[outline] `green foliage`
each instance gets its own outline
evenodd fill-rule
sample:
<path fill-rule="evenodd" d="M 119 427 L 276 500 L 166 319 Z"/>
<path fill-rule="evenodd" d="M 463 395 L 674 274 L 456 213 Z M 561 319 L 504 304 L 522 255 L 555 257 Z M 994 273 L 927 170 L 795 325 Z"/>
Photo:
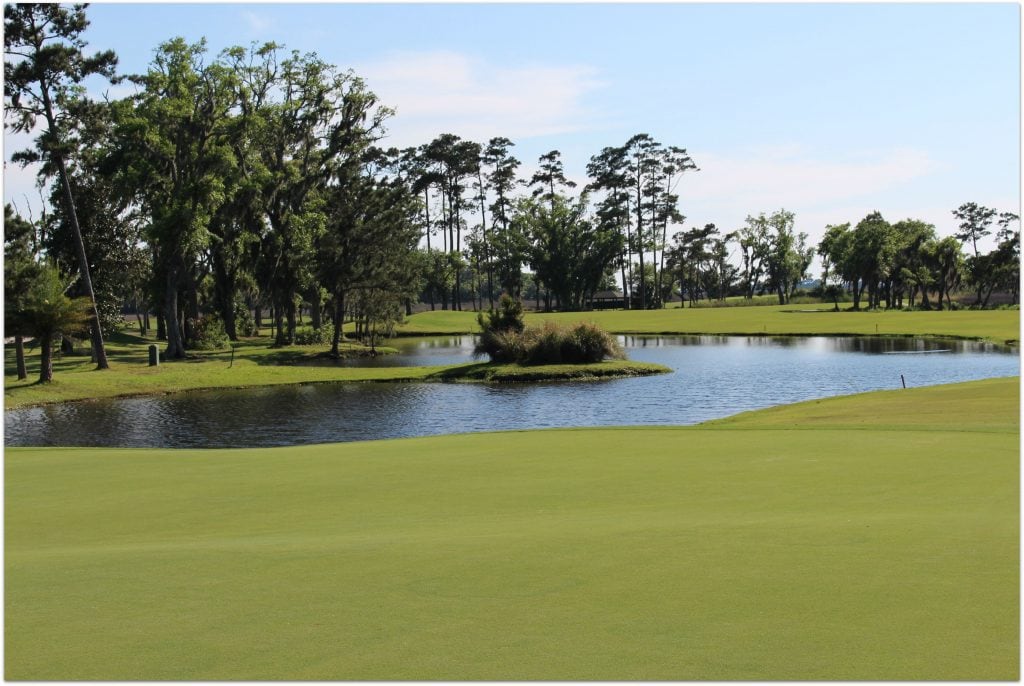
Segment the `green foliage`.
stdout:
<path fill-rule="evenodd" d="M 41 266 L 36 262 L 32 247 L 35 228 L 32 224 L 15 214 L 12 205 L 5 205 L 4 228 L 4 294 L 5 328 L 8 335 L 21 333 L 18 329 L 17 314 L 23 307 L 22 301 L 27 295 L 33 283 L 38 277 Z"/>
<path fill-rule="evenodd" d="M 42 338 L 52 338 L 58 334 L 79 335 L 83 333 L 88 324 L 90 305 L 87 298 L 69 298 L 65 293 L 67 287 L 57 268 L 52 265 L 41 265 L 21 302 L 16 316 L 19 323 L 17 329 L 26 334 Z"/>
<path fill-rule="evenodd" d="M 492 323 L 497 313 L 491 313 L 490 320 L 478 317 L 481 328 L 481 333 L 475 348 L 476 355 L 486 354 L 495 363 L 516 363 L 534 365 L 561 364 L 586 364 L 600 362 L 606 359 L 624 359 L 625 355 L 621 347 L 613 337 L 592 323 L 580 322 L 565 326 L 548 320 L 539 327 L 516 328 L 516 322 L 522 322 L 520 318 L 512 317 L 512 323 L 506 328 L 497 328 Z"/>
<path fill-rule="evenodd" d="M 295 334 L 293 343 L 300 346 L 319 345 L 329 344 L 332 339 L 331 328 L 324 326 L 318 328 L 298 329 Z"/>
<path fill-rule="evenodd" d="M 403 321 L 404 315 L 401 300 L 395 292 L 382 289 L 364 289 L 357 294 L 355 308 L 358 314 L 357 319 L 357 328 L 360 340 L 374 350 L 383 340 L 392 336 L 396 325 Z"/>
<path fill-rule="evenodd" d="M 499 300 L 499 309 L 490 311 L 486 315 L 482 312 L 478 314 L 478 320 L 482 330 L 522 332 L 525 327 L 523 306 L 520 300 L 511 297 L 508 293 L 503 293 Z"/>
<path fill-rule="evenodd" d="M 623 247 L 622 236 L 611 228 L 600 223 L 594 223 L 587 215 L 587 200 L 585 196 L 576 203 L 563 195 L 548 193 L 543 201 L 531 199 L 521 201 L 513 222 L 523 234 L 529 236 L 533 242 L 530 260 L 538 278 L 556 296 L 562 310 L 580 310 L 601 284 Z"/>
<path fill-rule="evenodd" d="M 234 301 L 234 312 L 236 332 L 240 336 L 251 337 L 259 334 L 252 314 L 248 306 L 243 299 L 239 298 Z"/>
<path fill-rule="evenodd" d="M 481 333 L 475 347 L 475 353 L 479 355 L 486 354 L 495 362 L 510 362 L 522 359 L 525 354 L 524 341 L 521 335 L 525 327 L 522 303 L 503 292 L 499 300 L 499 308 L 486 313 L 478 313 L 477 318 Z"/>
<path fill-rule="evenodd" d="M 196 323 L 194 347 L 199 350 L 219 350 L 230 346 L 230 340 L 225 331 L 223 323 L 219 316 L 211 313 L 203 315 Z"/>
<path fill-rule="evenodd" d="M 22 298 L 18 300 L 12 312 L 5 312 L 5 319 L 12 333 L 34 337 L 39 340 L 41 349 L 40 382 L 49 382 L 53 377 L 51 347 L 59 335 L 77 336 L 83 333 L 91 320 L 92 307 L 88 297 L 70 298 L 66 295 L 67 285 L 56 266 L 48 264 L 41 266 L 35 274 Z"/>

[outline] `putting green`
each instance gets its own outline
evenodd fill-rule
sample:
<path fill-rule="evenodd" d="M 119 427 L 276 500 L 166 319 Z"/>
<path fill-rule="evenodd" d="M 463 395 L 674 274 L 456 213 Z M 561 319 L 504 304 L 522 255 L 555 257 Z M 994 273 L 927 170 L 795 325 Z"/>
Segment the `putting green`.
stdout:
<path fill-rule="evenodd" d="M 255 450 L 7 449 L 5 464 L 5 678 L 12 680 L 398 680 L 569 680 L 1016 680 L 1019 676 L 1019 378 L 853 396 L 788 408 L 789 418 L 755 413 L 703 427 L 533 431 Z M 902 413 L 934 403 L 956 413 L 934 413 L 900 428 L 871 428 L 867 417 L 895 426 Z"/>

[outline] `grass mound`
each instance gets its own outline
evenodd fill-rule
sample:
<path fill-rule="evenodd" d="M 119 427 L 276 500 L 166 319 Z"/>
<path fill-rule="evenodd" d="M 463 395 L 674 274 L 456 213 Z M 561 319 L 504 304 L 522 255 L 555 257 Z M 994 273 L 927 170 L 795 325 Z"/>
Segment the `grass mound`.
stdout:
<path fill-rule="evenodd" d="M 578 365 L 570 364 L 521 365 L 514 363 L 507 364 L 481 363 L 455 366 L 432 374 L 426 380 L 459 381 L 480 381 L 500 383 L 520 383 L 550 381 L 576 381 L 606 379 L 669 373 L 671 369 L 662 365 L 624 360 L 615 360 Z"/>
<path fill-rule="evenodd" d="M 8 449 L 5 461 L 5 677 L 10 680 L 967 680 L 1019 679 L 1019 379 L 859 395 L 749 415 L 703 427 L 533 431 L 255 450 Z M 908 423 L 900 429 L 872 427 L 871 422 Z"/>

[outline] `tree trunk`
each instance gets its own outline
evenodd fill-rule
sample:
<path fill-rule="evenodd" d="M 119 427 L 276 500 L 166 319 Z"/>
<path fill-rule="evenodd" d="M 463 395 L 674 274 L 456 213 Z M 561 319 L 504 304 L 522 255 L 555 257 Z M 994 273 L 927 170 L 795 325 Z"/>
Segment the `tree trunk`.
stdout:
<path fill-rule="evenodd" d="M 625 256 L 620 253 L 620 271 L 623 288 L 624 309 L 629 309 L 628 296 L 628 284 L 626 274 L 626 267 Z"/>
<path fill-rule="evenodd" d="M 90 302 L 92 316 L 90 324 L 90 331 L 93 349 L 96 359 L 97 369 L 108 369 L 109 366 L 104 345 L 100 322 L 83 239 L 81 232 L 65 162 L 62 154 L 50 151 L 51 159 L 57 163 L 58 170 L 78 261 L 82 286 Z M 49 132 L 56 138 L 58 132 L 48 87 L 45 78 L 40 78 L 41 93 Z"/>
<path fill-rule="evenodd" d="M 294 297 L 288 299 L 286 306 L 287 337 L 289 344 L 293 343 L 295 338 L 296 324 L 296 307 Z"/>
<path fill-rule="evenodd" d="M 27 372 L 25 360 L 24 339 L 22 335 L 16 335 L 15 338 L 16 363 L 18 380 L 23 380 L 27 379 Z"/>
<path fill-rule="evenodd" d="M 52 369 L 52 335 L 48 333 L 39 337 L 40 345 L 40 353 L 41 357 L 39 383 L 47 383 L 52 381 L 53 370 Z"/>
<path fill-rule="evenodd" d="M 345 298 L 343 292 L 335 294 L 335 310 L 333 320 L 333 328 L 332 345 L 330 353 L 332 358 L 337 359 L 340 355 L 339 347 L 342 334 L 344 315 L 344 304 Z"/>
<path fill-rule="evenodd" d="M 276 333 L 275 340 L 275 345 L 280 346 L 288 345 L 290 342 L 287 338 L 285 331 L 284 320 L 284 311 L 281 302 L 276 302 L 273 311 L 274 324 Z"/>
<path fill-rule="evenodd" d="M 169 266 L 167 270 L 165 289 L 164 316 L 166 332 L 167 346 L 165 353 L 166 359 L 181 359 L 185 357 L 184 344 L 178 318 L 178 301 L 177 266 Z"/>
<path fill-rule="evenodd" d="M 983 300 L 981 306 L 983 309 L 987 307 L 991 295 L 993 291 L 995 286 L 994 282 L 990 282 L 987 288 L 987 292 L 986 292 Z"/>
<path fill-rule="evenodd" d="M 310 312 L 311 326 L 315 329 L 321 328 L 322 324 L 322 311 L 320 299 L 320 291 L 319 287 L 314 287 L 309 294 L 310 306 Z"/>
<path fill-rule="evenodd" d="M 234 313 L 234 283 L 233 274 L 230 274 L 219 251 L 214 251 L 212 262 L 212 270 L 214 282 L 214 306 L 224 326 L 225 332 L 231 341 L 238 341 Z"/>
<path fill-rule="evenodd" d="M 194 268 L 189 268 L 184 271 L 185 285 L 182 295 L 184 318 L 183 316 L 184 343 L 186 348 L 195 348 L 199 333 L 198 329 L 200 316 L 198 294 L 198 282 Z"/>

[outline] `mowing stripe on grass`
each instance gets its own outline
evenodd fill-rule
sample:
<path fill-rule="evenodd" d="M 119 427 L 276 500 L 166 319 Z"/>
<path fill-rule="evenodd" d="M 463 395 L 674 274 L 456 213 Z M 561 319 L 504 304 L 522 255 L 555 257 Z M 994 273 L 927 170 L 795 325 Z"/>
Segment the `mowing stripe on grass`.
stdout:
<path fill-rule="evenodd" d="M 1019 675 L 1019 430 L 969 429 L 990 407 L 983 397 L 1002 397 L 1001 415 L 1020 412 L 1015 380 L 914 390 L 919 403 L 962 389 L 957 432 L 823 428 L 799 431 L 735 427 L 590 429 L 465 435 L 273 449 L 186 451 L 160 450 L 10 449 L 6 461 L 6 678 L 14 680 L 430 679 L 1015 680 Z M 906 398 L 881 392 L 834 400 L 832 409 L 847 419 L 892 415 Z"/>

